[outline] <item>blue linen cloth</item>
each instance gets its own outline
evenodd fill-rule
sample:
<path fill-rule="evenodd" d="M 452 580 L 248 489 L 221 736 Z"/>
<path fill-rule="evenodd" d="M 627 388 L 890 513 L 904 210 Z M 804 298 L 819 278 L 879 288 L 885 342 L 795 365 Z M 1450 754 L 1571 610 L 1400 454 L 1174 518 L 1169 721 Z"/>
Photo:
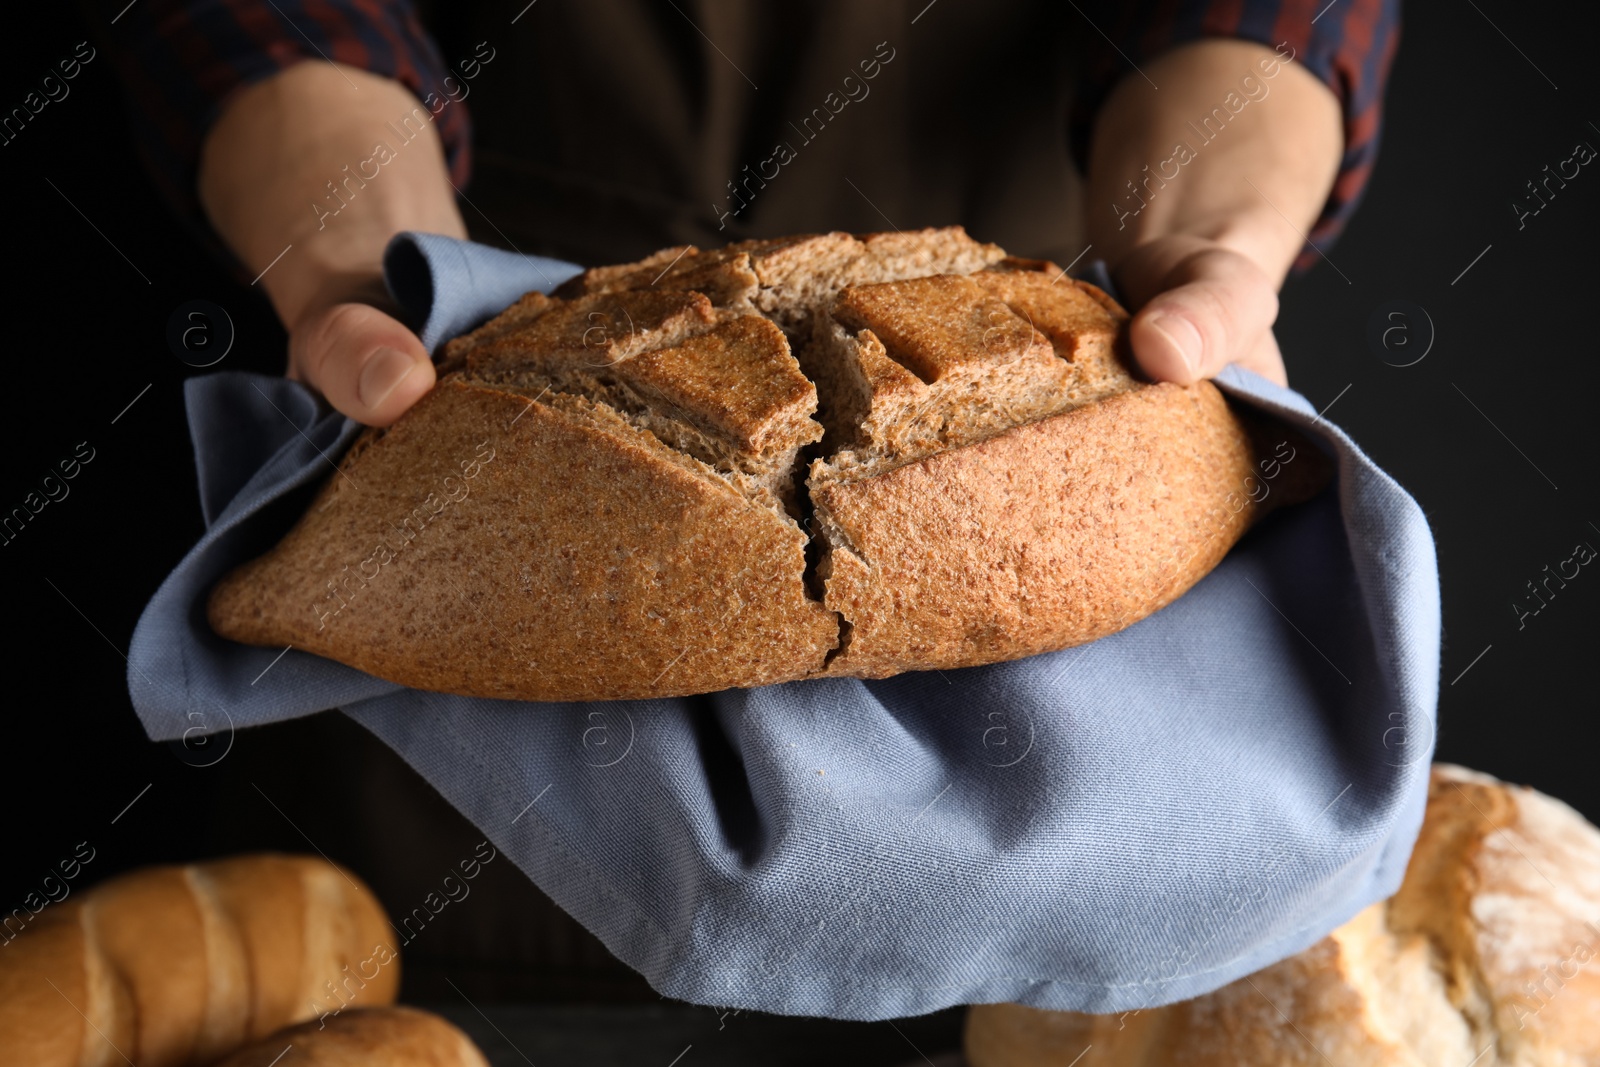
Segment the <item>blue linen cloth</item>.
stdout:
<path fill-rule="evenodd" d="M 1313 502 L 1269 516 L 1184 598 L 1124 631 L 1089 645 L 1010 663 L 878 680 L 813 680 L 690 698 L 581 704 L 514 703 L 413 691 L 302 651 L 252 648 L 219 639 L 204 622 L 204 596 L 219 575 L 280 537 L 359 429 L 293 381 L 225 371 L 185 383 L 207 532 L 147 605 L 133 638 L 128 676 L 134 705 L 152 739 L 174 739 L 340 708 L 396 750 L 559 904 L 665 995 L 724 1007 L 866 1020 L 915 1015 L 962 1003 L 1013 1001 L 1051 1009 L 1118 1012 L 1200 995 L 1298 951 L 1398 887 L 1423 813 L 1438 691 L 1440 609 L 1434 546 L 1419 506 L 1300 395 L 1233 368 L 1217 385 L 1318 440 L 1337 461 L 1336 484 Z M 578 268 L 430 235 L 405 234 L 391 244 L 385 267 L 392 294 L 415 314 L 430 351 L 532 289 L 549 290 Z"/>

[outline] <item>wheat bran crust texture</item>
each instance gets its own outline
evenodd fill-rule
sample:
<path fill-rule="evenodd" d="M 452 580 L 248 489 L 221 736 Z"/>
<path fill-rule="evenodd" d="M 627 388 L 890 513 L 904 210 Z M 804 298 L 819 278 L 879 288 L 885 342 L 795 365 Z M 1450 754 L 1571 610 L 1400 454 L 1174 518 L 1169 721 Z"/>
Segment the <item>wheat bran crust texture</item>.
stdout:
<path fill-rule="evenodd" d="M 218 634 L 244 643 L 305 649 L 409 687 L 478 696 L 544 701 L 631 699 L 694 694 L 822 676 L 873 677 L 1002 661 L 1085 643 L 1131 625 L 1186 592 L 1269 509 L 1310 497 L 1328 480 L 1327 460 L 1303 437 L 1232 408 L 1212 385 L 1147 384 L 1131 374 L 1121 338 L 1127 315 L 1106 294 L 1044 262 L 1017 260 L 955 228 L 890 234 L 801 236 L 708 250 L 669 248 L 639 263 L 592 269 L 549 296 L 532 292 L 485 325 L 445 346 L 438 386 L 391 428 L 364 432 L 299 522 L 272 551 L 226 575 L 209 598 L 208 617 Z"/>

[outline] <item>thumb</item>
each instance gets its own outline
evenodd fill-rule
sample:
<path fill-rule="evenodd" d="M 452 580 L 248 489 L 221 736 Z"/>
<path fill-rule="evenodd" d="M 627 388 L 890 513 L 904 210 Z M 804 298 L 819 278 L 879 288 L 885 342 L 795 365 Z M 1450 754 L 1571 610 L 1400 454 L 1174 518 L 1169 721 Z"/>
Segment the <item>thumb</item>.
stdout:
<path fill-rule="evenodd" d="M 1288 383 L 1280 360 L 1263 359 L 1263 352 L 1277 353 L 1270 330 L 1278 310 L 1278 298 L 1270 277 L 1250 260 L 1232 251 L 1213 246 L 1185 256 L 1160 273 L 1151 289 L 1157 290 L 1133 318 L 1128 336 L 1139 365 L 1152 378 L 1186 384 L 1216 375 L 1231 362 L 1244 363 L 1282 384 Z"/>
<path fill-rule="evenodd" d="M 322 393 L 334 408 L 366 425 L 389 426 L 436 383 L 436 375 L 431 358 L 418 337 L 395 318 L 368 304 L 342 303 L 312 313 L 297 321 L 290 331 L 289 376 L 305 382 Z"/>

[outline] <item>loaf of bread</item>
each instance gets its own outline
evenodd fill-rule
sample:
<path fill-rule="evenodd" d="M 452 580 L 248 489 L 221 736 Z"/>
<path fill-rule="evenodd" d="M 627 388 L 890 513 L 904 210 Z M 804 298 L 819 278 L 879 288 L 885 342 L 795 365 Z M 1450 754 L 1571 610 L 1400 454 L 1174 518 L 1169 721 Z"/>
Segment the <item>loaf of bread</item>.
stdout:
<path fill-rule="evenodd" d="M 1600 876 L 1600 832 L 1569 807 L 1542 794 L 1459 768 L 1440 764 L 1434 768 L 1426 818 L 1401 889 L 1306 951 L 1205 996 L 1163 1008 L 1105 1016 L 1043 1011 L 1015 1005 L 974 1006 L 967 1017 L 966 1048 L 971 1067 L 1409 1067 L 1595 1067 L 1600 1061 Z"/>
<path fill-rule="evenodd" d="M 219 1062 L 215 1067 L 489 1067 L 487 1061 L 468 1037 L 444 1018 L 409 1007 L 352 1009 L 324 1022 L 312 1021 L 277 1032 Z"/>
<path fill-rule="evenodd" d="M 386 915 L 372 894 L 345 870 L 317 858 L 256 855 L 180 867 L 157 867 L 121 875 L 44 911 L 0 951 L 0 1064 L 34 1067 L 108 1067 L 128 1063 L 149 1067 L 209 1064 L 233 1049 L 293 1023 L 351 1006 L 389 1004 L 398 992 L 399 965 Z"/>
<path fill-rule="evenodd" d="M 481 328 L 446 345 L 439 384 L 395 425 L 360 437 L 297 526 L 268 554 L 233 571 L 211 593 L 208 617 L 218 634 L 246 643 L 309 650 L 413 688 L 528 700 L 595 700 L 691 694 L 822 676 L 872 677 L 1009 660 L 1091 641 L 1132 624 L 1178 597 L 1216 564 L 1256 517 L 1320 489 L 1329 465 L 1316 445 L 1232 408 L 1213 385 L 1146 384 L 1131 374 L 1119 339 L 1126 314 L 1104 293 L 1043 262 L 1015 260 L 955 229 L 858 236 L 840 233 L 737 244 L 720 250 L 668 249 L 639 263 L 590 270 L 550 296 L 532 292 Z"/>

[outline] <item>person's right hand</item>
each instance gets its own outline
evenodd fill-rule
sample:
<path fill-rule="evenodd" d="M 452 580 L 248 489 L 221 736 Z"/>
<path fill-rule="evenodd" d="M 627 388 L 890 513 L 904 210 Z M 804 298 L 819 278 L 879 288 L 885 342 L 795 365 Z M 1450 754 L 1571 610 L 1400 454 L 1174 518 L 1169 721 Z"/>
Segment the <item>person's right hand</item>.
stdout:
<path fill-rule="evenodd" d="M 395 115 L 427 114 L 417 96 L 399 82 L 353 67 L 308 59 L 234 92 L 203 142 L 196 191 L 212 225 L 270 301 L 289 335 L 287 375 L 321 392 L 336 410 L 367 425 L 389 426 L 434 385 L 437 375 L 419 338 L 400 321 L 382 282 L 382 254 L 394 234 L 409 230 L 466 238 L 437 123 L 427 123 L 373 174 L 359 162 L 374 156 L 373 134 L 391 127 Z"/>
<path fill-rule="evenodd" d="M 436 383 L 436 375 L 432 361 L 419 338 L 391 315 L 368 303 L 340 302 L 325 306 L 314 305 L 290 326 L 288 376 L 319 390 L 334 408 L 363 424 L 389 426 Z"/>

